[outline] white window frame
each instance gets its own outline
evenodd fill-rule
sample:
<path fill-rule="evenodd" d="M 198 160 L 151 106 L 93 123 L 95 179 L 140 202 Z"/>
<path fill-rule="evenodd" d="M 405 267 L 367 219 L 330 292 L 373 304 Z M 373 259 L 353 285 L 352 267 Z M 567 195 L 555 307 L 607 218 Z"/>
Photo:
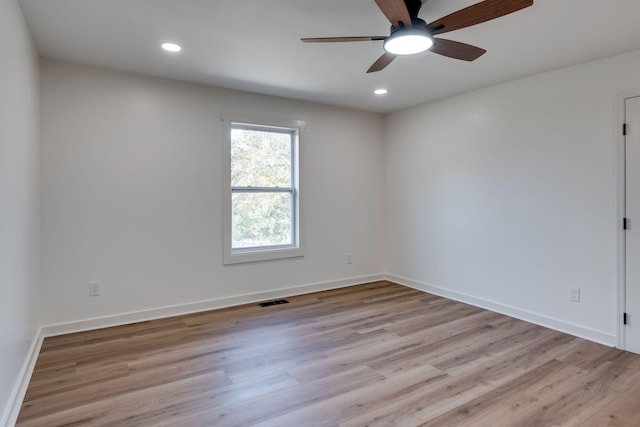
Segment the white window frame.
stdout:
<path fill-rule="evenodd" d="M 300 257 L 304 256 L 302 232 L 300 184 L 300 138 L 307 124 L 303 121 L 295 120 L 283 120 L 267 118 L 225 114 L 221 117 L 224 124 L 223 172 L 224 176 L 223 181 L 224 237 L 223 260 L 224 264 L 237 264 Z M 293 135 L 292 148 L 292 173 L 291 188 L 279 190 L 247 187 L 235 188 L 231 187 L 231 131 L 234 125 L 250 129 L 269 129 L 291 131 Z M 234 249 L 232 247 L 232 192 L 237 191 L 262 191 L 282 191 L 291 193 L 293 202 L 292 223 L 292 244 Z"/>

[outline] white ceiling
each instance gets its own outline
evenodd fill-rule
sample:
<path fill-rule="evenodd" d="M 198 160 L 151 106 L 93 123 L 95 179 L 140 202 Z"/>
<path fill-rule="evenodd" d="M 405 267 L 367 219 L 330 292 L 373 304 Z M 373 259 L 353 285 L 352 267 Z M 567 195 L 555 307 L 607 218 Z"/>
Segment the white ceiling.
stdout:
<path fill-rule="evenodd" d="M 409 57 L 399 57 L 383 71 L 369 74 L 364 72 L 382 53 L 382 42 L 302 44 L 300 37 L 388 35 L 390 25 L 372 0 L 20 0 L 26 19 L 40 53 L 45 57 L 273 95 L 319 102 L 378 112 L 388 112 L 474 89 L 546 71 L 640 49 L 640 33 L 637 22 L 640 12 L 640 0 L 535 0 L 533 7 L 469 28 L 449 33 L 442 36 L 488 49 L 486 54 L 474 62 L 458 61 L 427 52 Z M 427 0 L 419 16 L 429 22 L 480 0 Z M 184 50 L 178 54 L 167 54 L 158 47 L 163 40 L 181 43 Z M 383 97 L 373 95 L 373 89 L 386 87 L 390 93 Z"/>

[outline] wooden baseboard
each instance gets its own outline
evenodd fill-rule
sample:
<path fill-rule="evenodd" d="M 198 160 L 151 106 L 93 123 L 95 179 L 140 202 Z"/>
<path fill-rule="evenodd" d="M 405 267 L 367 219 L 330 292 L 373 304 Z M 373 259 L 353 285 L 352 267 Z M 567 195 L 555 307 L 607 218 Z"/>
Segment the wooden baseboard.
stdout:
<path fill-rule="evenodd" d="M 0 426 L 14 426 L 16 422 L 25 395 L 43 342 L 43 337 L 42 328 L 39 328 L 30 346 L 26 357 L 10 396 L 5 409 L 0 418 Z"/>
<path fill-rule="evenodd" d="M 395 275 L 387 274 L 385 276 L 386 280 L 436 295 L 489 310 L 565 333 L 611 347 L 615 347 L 617 341 L 615 335 L 610 334 L 570 323 L 557 319 L 538 314 L 474 296 L 454 291 Z"/>
<path fill-rule="evenodd" d="M 296 286 L 261 292 L 221 298 L 185 304 L 170 306 L 147 310 L 119 314 L 64 323 L 47 325 L 42 328 L 43 336 L 46 337 L 91 330 L 156 319 L 211 310 L 267 300 L 345 287 L 382 280 L 386 276 L 382 274 L 375 274 L 332 281 Z"/>
<path fill-rule="evenodd" d="M 303 285 L 229 297 L 134 312 L 125 313 L 58 324 L 53 324 L 42 327 L 41 335 L 44 337 L 84 331 L 154 319 L 217 309 L 265 300 L 345 287 L 381 280 L 387 280 L 416 289 L 504 314 L 605 345 L 615 347 L 616 343 L 615 335 L 577 325 L 474 296 L 447 289 L 391 274 L 375 274 L 332 281 Z"/>
<path fill-rule="evenodd" d="M 88 319 L 65 323 L 48 325 L 40 328 L 33 340 L 24 363 L 9 400 L 0 420 L 0 425 L 13 426 L 16 420 L 44 338 L 45 337 L 90 330 L 179 315 L 211 310 L 255 302 L 340 288 L 382 280 L 386 280 L 425 292 L 486 309 L 612 347 L 616 345 L 616 336 L 524 310 L 510 306 L 391 274 L 375 274 L 332 281 L 297 286 L 191 303 Z"/>
<path fill-rule="evenodd" d="M 384 280 L 385 274 L 375 274 L 332 281 L 303 285 L 229 297 L 134 312 L 125 313 L 64 323 L 47 325 L 40 328 L 33 340 L 24 363 L 12 392 L 3 413 L 0 414 L 0 426 L 13 426 L 16 421 L 44 339 L 46 337 L 91 330 L 173 316 L 217 309 L 260 301 L 346 287 L 375 281 Z"/>

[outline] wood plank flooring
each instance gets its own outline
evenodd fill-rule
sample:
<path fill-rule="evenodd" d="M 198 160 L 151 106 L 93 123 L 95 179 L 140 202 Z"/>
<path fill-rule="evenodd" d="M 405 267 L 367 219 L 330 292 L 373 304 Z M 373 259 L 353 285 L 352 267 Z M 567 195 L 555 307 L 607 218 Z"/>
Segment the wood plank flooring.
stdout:
<path fill-rule="evenodd" d="M 387 282 L 375 283 L 287 298 L 291 303 L 261 308 L 255 304 L 49 338 L 44 341 L 17 423 L 19 427 L 36 426 L 323 426 L 640 426 L 640 357 L 508 317 Z"/>

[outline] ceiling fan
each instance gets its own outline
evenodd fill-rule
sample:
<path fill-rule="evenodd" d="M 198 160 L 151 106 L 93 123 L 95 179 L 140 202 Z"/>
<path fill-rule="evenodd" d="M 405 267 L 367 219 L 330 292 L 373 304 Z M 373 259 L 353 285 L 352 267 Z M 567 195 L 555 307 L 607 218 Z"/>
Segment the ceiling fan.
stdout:
<path fill-rule="evenodd" d="M 428 24 L 417 16 L 422 5 L 422 0 L 375 0 L 376 4 L 392 24 L 389 36 L 324 37 L 320 38 L 302 38 L 302 42 L 344 42 L 367 41 L 383 41 L 384 54 L 366 71 L 370 73 L 382 70 L 398 56 L 418 53 L 428 50 L 444 56 L 467 61 L 473 61 L 485 53 L 485 49 L 456 41 L 433 37 L 436 35 L 468 27 L 509 14 L 533 5 L 533 0 L 486 0 L 455 12 Z"/>

